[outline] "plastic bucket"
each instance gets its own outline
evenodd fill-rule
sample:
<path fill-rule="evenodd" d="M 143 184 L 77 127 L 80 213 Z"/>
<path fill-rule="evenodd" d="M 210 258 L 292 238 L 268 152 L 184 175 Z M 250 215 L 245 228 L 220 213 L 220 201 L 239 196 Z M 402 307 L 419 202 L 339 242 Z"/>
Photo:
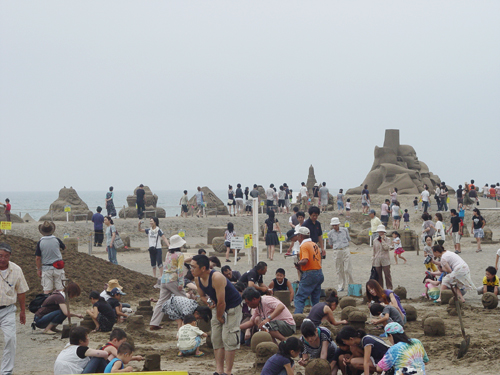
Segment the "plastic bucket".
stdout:
<path fill-rule="evenodd" d="M 362 294 L 362 285 L 360 284 L 349 284 L 348 287 L 348 296 L 361 296 Z"/>

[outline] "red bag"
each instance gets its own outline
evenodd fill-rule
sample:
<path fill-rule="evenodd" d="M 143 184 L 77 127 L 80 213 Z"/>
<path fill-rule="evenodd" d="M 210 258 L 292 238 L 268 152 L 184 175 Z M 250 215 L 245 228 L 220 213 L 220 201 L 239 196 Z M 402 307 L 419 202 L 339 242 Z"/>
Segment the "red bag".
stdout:
<path fill-rule="evenodd" d="M 63 260 L 58 260 L 60 261 L 57 261 L 53 263 L 53 267 L 57 269 L 63 269 L 65 264 Z"/>

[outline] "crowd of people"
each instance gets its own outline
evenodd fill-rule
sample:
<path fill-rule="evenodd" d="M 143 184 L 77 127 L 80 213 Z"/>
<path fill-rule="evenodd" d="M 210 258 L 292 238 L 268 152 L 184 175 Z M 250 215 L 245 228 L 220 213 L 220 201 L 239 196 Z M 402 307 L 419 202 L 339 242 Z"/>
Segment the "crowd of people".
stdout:
<path fill-rule="evenodd" d="M 424 371 L 429 359 L 421 342 L 405 335 L 406 312 L 393 288 L 390 251 L 394 251 L 395 264 L 400 259 L 406 263 L 400 234 L 401 218 L 406 230 L 409 220 L 409 208 L 403 209 L 398 200 L 398 188 L 393 188 L 380 208 L 380 219 L 372 205 L 367 184 L 363 189 L 361 199 L 362 214 L 369 216 L 373 251 L 372 274 L 366 285 L 366 297 L 372 318 L 369 323 L 383 328 L 380 338 L 350 327 L 345 320 L 336 320 L 333 313 L 340 302 L 337 294 L 354 284 L 349 230 L 341 225 L 338 217 L 332 218 L 325 237 L 333 252 L 338 288 L 321 303 L 320 298 L 324 279 L 323 270 L 325 255 L 323 229 L 317 217 L 328 207 L 328 190 L 325 183 L 314 186 L 312 193 L 302 191 L 304 182 L 298 197 L 300 204 L 291 210 L 290 199 L 292 192 L 285 183 L 276 189 L 272 183 L 266 191 L 267 214 L 265 238 L 270 262 L 274 260 L 274 248 L 283 232 L 274 213 L 291 213 L 286 236 L 291 244 L 285 256 L 293 257 L 297 273 L 297 286 L 288 279 L 284 268 L 276 267 L 271 283 L 263 283 L 269 265 L 262 261 L 243 274 L 220 262 L 217 257 L 208 257 L 202 248 L 193 256 L 185 257 L 181 250 L 186 241 L 178 235 L 166 238 L 157 218 L 149 219 L 149 228 L 144 229 L 140 220 L 137 231 L 147 234 L 152 272 L 159 281 L 160 296 L 155 305 L 149 326 L 151 331 L 162 330 L 161 322 L 165 313 L 177 323 L 178 356 L 205 356 L 200 349 L 203 338 L 208 335 L 197 326 L 198 319 L 210 322 L 215 361 L 215 375 L 232 374 L 236 349 L 249 343 L 253 334 L 261 330 L 267 331 L 279 346 L 279 352 L 267 361 L 262 371 L 266 375 L 293 374 L 294 357 L 302 367 L 312 359 L 321 357 L 330 363 L 332 374 L 367 373 L 413 368 Z M 425 296 L 439 303 L 441 291 L 453 288 L 462 302 L 468 289 L 498 295 L 499 279 L 497 274 L 500 249 L 494 266 L 487 266 L 482 288 L 475 288 L 467 263 L 461 258 L 460 240 L 464 230 L 464 214 L 477 190 L 471 181 L 461 193 L 457 209 L 450 209 L 450 226 L 446 232 L 442 212 L 449 210 L 448 189 L 443 182 L 434 195 L 439 210 L 430 216 L 430 196 L 428 186 L 413 203 L 414 211 L 422 210 L 422 240 L 424 247 Z M 88 296 L 90 308 L 86 312 L 95 323 L 95 331 L 110 332 L 109 342 L 98 350 L 90 349 L 88 332 L 80 327 L 71 328 L 69 343 L 56 358 L 54 374 L 114 372 L 130 371 L 129 361 L 144 359 L 133 354 L 135 348 L 127 342 L 127 334 L 114 324 L 127 319 L 132 309 L 120 300 L 126 295 L 118 280 L 110 280 L 102 292 L 91 291 Z M 53 335 L 68 317 L 84 318 L 68 309 L 68 300 L 80 296 L 82 291 L 76 283 L 62 284 L 65 279 L 63 256 L 64 243 L 54 235 L 55 223 L 45 222 L 38 227 L 42 237 L 35 248 L 35 261 L 43 292 L 33 304 L 33 330 L 40 329 L 42 334 Z M 20 302 L 20 323 L 26 323 L 25 297 L 28 287 L 21 269 L 9 260 L 12 250 L 8 244 L 0 243 L 0 273 L 5 282 L 0 285 L 0 322 L 5 338 L 5 349 L 1 368 L 2 374 L 13 371 L 15 353 L 15 303 Z M 113 222 L 113 187 L 106 196 L 107 216 L 102 216 L 100 206 L 92 219 L 95 226 L 95 246 L 101 246 L 105 239 L 109 261 L 117 265 L 115 243 L 119 237 Z M 244 199 L 260 197 L 256 184 L 251 192 L 238 184 L 234 192 L 229 185 L 228 202 L 231 216 L 250 214 Z M 477 252 L 481 252 L 481 242 L 486 221 L 476 206 L 472 211 L 471 234 L 477 239 Z M 226 262 L 231 254 L 231 240 L 236 234 L 233 223 L 228 223 L 225 233 Z M 350 205 L 340 189 L 337 198 L 338 215 L 349 214 Z M 306 305 L 312 307 L 298 331 L 293 315 L 303 313 Z M 321 322 L 344 326 L 335 337 Z M 139 220 L 143 218 L 144 202 L 140 204 L 142 185 L 137 190 Z M 197 198 L 199 216 L 203 208 L 203 192 L 198 188 Z M 180 201 L 183 214 L 187 213 L 187 190 Z M 287 306 L 277 296 L 279 292 L 286 293 L 291 304 Z M 451 234 L 454 250 L 447 250 L 446 234 Z M 162 243 L 169 248 L 164 260 L 162 254 Z M 390 237 L 387 233 L 390 217 L 393 231 Z M 482 192 L 491 199 L 491 188 Z M 299 330 L 300 338 L 294 337 Z"/>

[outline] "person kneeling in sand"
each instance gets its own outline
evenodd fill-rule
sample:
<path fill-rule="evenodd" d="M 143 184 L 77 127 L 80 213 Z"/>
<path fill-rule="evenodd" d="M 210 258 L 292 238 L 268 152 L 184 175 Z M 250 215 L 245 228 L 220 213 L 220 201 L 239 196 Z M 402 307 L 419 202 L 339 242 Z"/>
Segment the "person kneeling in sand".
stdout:
<path fill-rule="evenodd" d="M 194 315 L 189 314 L 184 317 L 183 321 L 184 325 L 178 330 L 177 337 L 178 341 L 177 346 L 179 349 L 178 357 L 186 356 L 190 355 L 194 353 L 194 357 L 200 357 L 205 354 L 198 349 L 201 345 L 201 337 L 205 337 L 209 336 L 197 327 L 197 321 Z"/>
<path fill-rule="evenodd" d="M 132 344 L 125 342 L 120 345 L 117 351 L 117 354 L 116 358 L 112 359 L 106 367 L 104 373 L 112 373 L 129 372 L 133 372 L 133 367 L 131 366 L 124 367 L 132 360 L 134 348 Z"/>

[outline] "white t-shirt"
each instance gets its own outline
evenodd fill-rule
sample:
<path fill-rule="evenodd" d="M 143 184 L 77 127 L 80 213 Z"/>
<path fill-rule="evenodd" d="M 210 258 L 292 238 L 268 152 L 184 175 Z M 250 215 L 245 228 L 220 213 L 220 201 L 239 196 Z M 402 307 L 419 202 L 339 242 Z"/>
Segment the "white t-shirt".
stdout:
<path fill-rule="evenodd" d="M 445 261 L 449 265 L 452 270 L 454 270 L 461 266 L 467 266 L 466 262 L 458 255 L 454 253 L 449 251 L 445 251 L 443 255 L 441 257 L 441 261 Z"/>
<path fill-rule="evenodd" d="M 184 324 L 179 330 L 177 334 L 178 341 L 177 346 L 180 350 L 189 350 L 193 349 L 196 345 L 196 340 L 195 342 L 196 337 L 201 336 L 204 332 L 197 327 L 190 324 Z"/>
<path fill-rule="evenodd" d="M 301 197 L 307 197 L 308 195 L 307 187 L 306 186 L 302 186 L 300 189 L 300 193 Z"/>
<path fill-rule="evenodd" d="M 148 235 L 149 247 L 154 247 L 157 249 L 162 249 L 161 238 L 163 236 L 163 232 L 158 228 L 155 230 L 149 229 L 145 229 L 145 233 Z"/>
<path fill-rule="evenodd" d="M 84 369 L 90 360 L 90 357 L 81 358 L 77 355 L 78 345 L 67 344 L 65 348 L 61 351 L 57 358 L 54 364 L 54 375 L 73 374 L 81 374 Z M 86 347 L 82 350 L 89 350 Z"/>
<path fill-rule="evenodd" d="M 438 235 L 442 237 L 443 241 L 445 238 L 445 232 L 443 224 L 441 221 L 437 221 L 435 225 L 436 231 L 437 233 L 438 231 Z"/>
<path fill-rule="evenodd" d="M 389 208 L 387 204 L 385 203 L 384 202 L 381 206 L 381 216 L 388 216 L 389 214 Z"/>
<path fill-rule="evenodd" d="M 499 256 L 500 258 L 500 248 L 497 252 L 497 256 Z"/>
<path fill-rule="evenodd" d="M 429 200 L 429 195 L 430 195 L 428 191 L 429 190 L 425 190 L 423 191 L 422 191 L 421 195 L 423 203 L 424 202 L 428 202 Z"/>
<path fill-rule="evenodd" d="M 392 215 L 393 217 L 398 216 L 400 216 L 400 207 L 394 204 L 392 207 Z"/>
<path fill-rule="evenodd" d="M 484 186 L 483 189 L 483 194 L 488 195 L 489 195 L 489 188 L 488 186 Z"/>
<path fill-rule="evenodd" d="M 272 200 L 274 199 L 274 195 L 275 193 L 273 189 L 272 188 L 268 188 L 266 191 L 266 196 L 267 200 L 273 201 Z"/>
<path fill-rule="evenodd" d="M 300 243 L 297 239 L 297 241 L 295 241 L 293 246 L 292 249 L 292 254 L 294 255 L 298 255 L 300 251 Z M 296 231 L 301 227 L 299 223 L 295 228 L 295 232 Z"/>

